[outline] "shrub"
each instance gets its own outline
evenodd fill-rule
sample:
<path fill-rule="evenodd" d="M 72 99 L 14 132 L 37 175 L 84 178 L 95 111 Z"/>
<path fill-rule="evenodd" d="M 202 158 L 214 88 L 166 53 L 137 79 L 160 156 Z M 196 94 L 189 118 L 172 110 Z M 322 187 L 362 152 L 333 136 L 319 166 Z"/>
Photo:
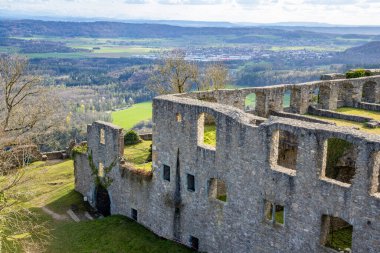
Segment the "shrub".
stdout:
<path fill-rule="evenodd" d="M 130 130 L 125 134 L 124 139 L 124 144 L 127 145 L 131 145 L 136 144 L 141 142 L 141 140 L 138 134 L 133 130 Z"/>
<path fill-rule="evenodd" d="M 81 143 L 81 144 L 74 146 L 72 150 L 72 156 L 74 156 L 76 154 L 86 154 L 88 150 L 88 146 L 87 143 Z"/>
<path fill-rule="evenodd" d="M 353 78 L 358 78 L 362 77 L 371 76 L 371 72 L 367 70 L 361 69 L 355 69 L 357 70 L 353 70 L 346 73 L 346 78 L 350 79 Z"/>

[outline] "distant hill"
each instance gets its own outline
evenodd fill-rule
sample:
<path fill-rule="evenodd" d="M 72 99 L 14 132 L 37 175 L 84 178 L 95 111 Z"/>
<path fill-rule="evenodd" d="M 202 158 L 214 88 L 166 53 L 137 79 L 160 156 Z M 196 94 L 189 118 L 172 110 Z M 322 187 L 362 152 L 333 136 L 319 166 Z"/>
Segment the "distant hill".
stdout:
<path fill-rule="evenodd" d="M 380 41 L 373 41 L 360 46 L 355 47 L 348 49 L 339 55 L 338 58 L 342 61 L 343 61 L 347 63 L 360 64 L 380 64 Z"/>
<path fill-rule="evenodd" d="M 9 37 L 20 36 L 24 37 L 35 36 L 79 37 L 110 38 L 122 37 L 137 38 L 167 38 L 185 36 L 217 36 L 222 35 L 245 36 L 254 34 L 256 36 L 275 36 L 278 38 L 304 38 L 314 40 L 315 38 L 322 39 L 334 38 L 334 35 L 328 34 L 320 34 L 316 35 L 316 33 L 307 31 L 284 31 L 280 29 L 276 29 L 267 27 L 204 27 L 190 27 L 176 26 L 164 24 L 130 23 L 101 21 L 91 22 L 74 22 L 52 21 L 24 20 L 0 20 L 0 37 Z"/>
<path fill-rule="evenodd" d="M 351 48 L 346 50 L 345 53 L 348 54 L 357 54 L 368 55 L 375 54 L 380 55 L 380 41 L 374 41 L 363 45 L 356 47 Z M 379 60 L 380 62 L 380 59 Z"/>

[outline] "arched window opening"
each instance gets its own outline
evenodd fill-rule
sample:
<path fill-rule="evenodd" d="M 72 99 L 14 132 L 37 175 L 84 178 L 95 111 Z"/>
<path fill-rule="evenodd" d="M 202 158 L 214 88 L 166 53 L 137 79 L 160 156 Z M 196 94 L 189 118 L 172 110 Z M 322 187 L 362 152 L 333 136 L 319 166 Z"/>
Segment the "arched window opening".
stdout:
<path fill-rule="evenodd" d="M 255 111 L 256 107 L 256 95 L 255 93 L 251 93 L 247 95 L 245 99 L 245 111 L 247 112 L 251 112 Z"/>
<path fill-rule="evenodd" d="M 215 149 L 217 141 L 216 130 L 216 123 L 215 119 L 212 115 L 205 113 L 201 113 L 198 119 L 198 145 L 205 146 Z"/>

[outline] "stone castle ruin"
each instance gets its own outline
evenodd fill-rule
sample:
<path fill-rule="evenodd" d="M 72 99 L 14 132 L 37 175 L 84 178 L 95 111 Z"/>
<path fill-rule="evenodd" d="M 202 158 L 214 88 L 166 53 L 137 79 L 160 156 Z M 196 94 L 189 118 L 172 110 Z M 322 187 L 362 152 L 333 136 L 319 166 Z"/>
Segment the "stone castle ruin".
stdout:
<path fill-rule="evenodd" d="M 76 190 L 84 195 L 90 203 L 105 214 L 122 214 L 135 220 L 161 237 L 176 241 L 203 252 L 340 252 L 338 248 L 332 246 L 332 238 L 342 231 L 351 242 L 351 246 L 340 250 L 346 252 L 380 253 L 380 136 L 363 132 L 349 127 L 339 127 L 316 118 L 303 114 L 330 115 L 338 118 L 343 116 L 333 110 L 339 107 L 347 106 L 380 111 L 380 75 L 362 78 L 321 81 L 301 84 L 240 89 L 211 91 L 159 96 L 153 100 L 153 166 L 151 173 L 144 174 L 130 168 L 127 162 L 120 158 L 123 152 L 123 129 L 108 123 L 96 122 L 88 126 L 88 154 L 75 155 L 75 166 Z M 216 145 L 205 143 L 206 129 L 213 123 L 216 133 Z M 95 178 L 107 177 L 112 181 L 107 188 L 97 184 Z M 256 105 L 246 106 L 245 101 L 250 94 L 255 94 Z M 98 171 L 96 176 L 89 162 L 89 154 Z M 357 121 L 364 120 L 354 116 L 346 115 Z M 284 96 L 288 96 L 290 103 L 284 103 Z"/>

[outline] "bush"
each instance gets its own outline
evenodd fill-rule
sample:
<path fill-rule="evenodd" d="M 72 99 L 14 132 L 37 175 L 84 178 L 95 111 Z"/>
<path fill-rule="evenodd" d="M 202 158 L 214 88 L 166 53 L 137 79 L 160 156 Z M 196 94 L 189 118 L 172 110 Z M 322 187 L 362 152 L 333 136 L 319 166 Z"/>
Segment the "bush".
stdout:
<path fill-rule="evenodd" d="M 361 69 L 355 69 L 357 70 L 353 70 L 346 73 L 346 78 L 350 79 L 353 78 L 358 78 L 362 77 L 371 76 L 371 72 L 367 70 Z"/>
<path fill-rule="evenodd" d="M 141 140 L 138 134 L 134 130 L 130 130 L 125 134 L 124 139 L 124 144 L 127 145 L 131 145 L 136 144 L 141 142 Z"/>
<path fill-rule="evenodd" d="M 88 150 L 88 146 L 86 142 L 84 142 L 80 144 L 73 147 L 72 152 L 72 156 L 75 156 L 75 154 L 86 154 Z"/>

